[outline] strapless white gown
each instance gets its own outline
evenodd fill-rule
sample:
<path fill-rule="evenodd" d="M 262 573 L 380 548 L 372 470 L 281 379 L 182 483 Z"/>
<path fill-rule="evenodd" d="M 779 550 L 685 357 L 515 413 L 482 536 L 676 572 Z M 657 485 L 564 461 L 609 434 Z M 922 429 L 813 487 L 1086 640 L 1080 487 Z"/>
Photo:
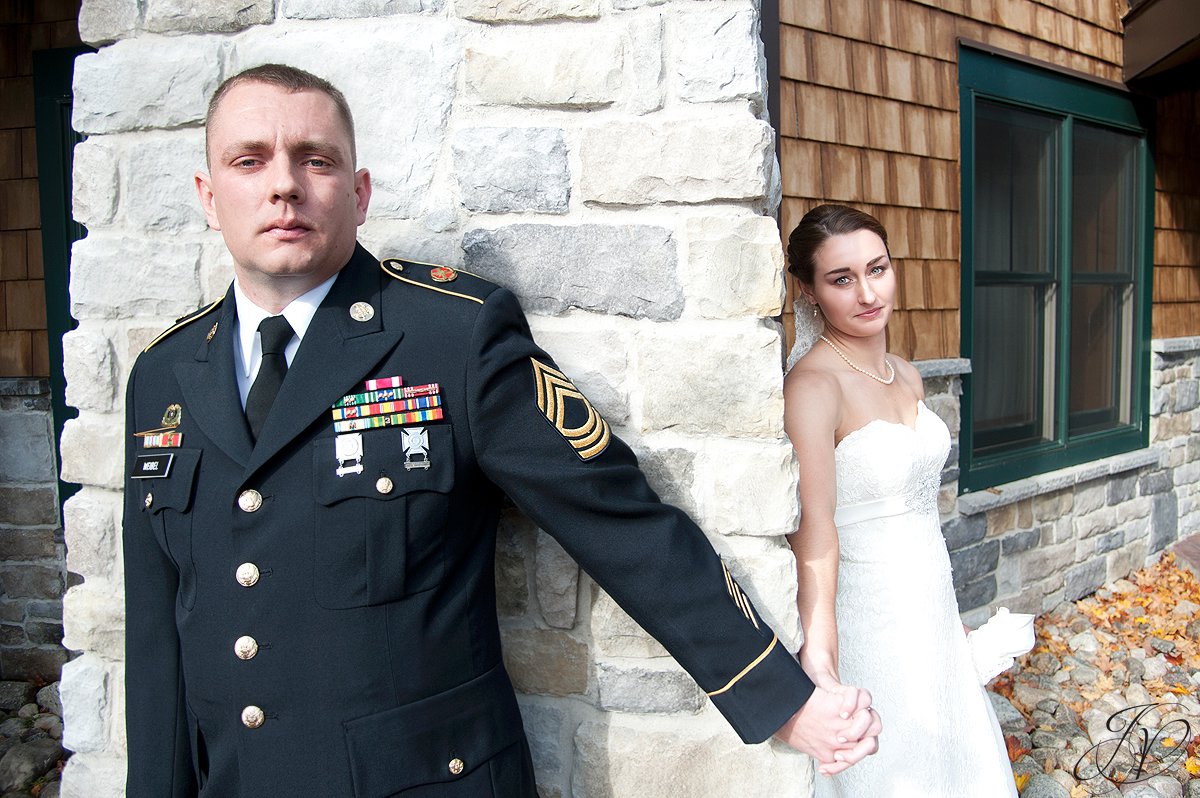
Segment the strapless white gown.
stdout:
<path fill-rule="evenodd" d="M 1003 741 L 992 707 L 974 672 L 953 589 L 950 562 L 940 527 L 937 500 L 941 471 L 950 447 L 949 431 L 939 417 L 920 402 L 914 427 L 876 420 L 846 436 L 836 447 L 837 511 L 840 555 L 837 605 L 840 675 L 846 683 L 868 688 L 884 723 L 878 753 L 833 778 L 816 776 L 817 798 L 1016 798 L 1017 792 Z"/>

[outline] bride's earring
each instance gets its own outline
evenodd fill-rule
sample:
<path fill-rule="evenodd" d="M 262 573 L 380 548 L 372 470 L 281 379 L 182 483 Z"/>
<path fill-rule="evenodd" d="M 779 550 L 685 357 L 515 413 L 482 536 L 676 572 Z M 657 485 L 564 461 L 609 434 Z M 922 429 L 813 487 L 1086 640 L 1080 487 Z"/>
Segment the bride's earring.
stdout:
<path fill-rule="evenodd" d="M 817 304 L 813 302 L 812 307 L 812 313 L 814 320 L 819 316 L 819 310 Z"/>

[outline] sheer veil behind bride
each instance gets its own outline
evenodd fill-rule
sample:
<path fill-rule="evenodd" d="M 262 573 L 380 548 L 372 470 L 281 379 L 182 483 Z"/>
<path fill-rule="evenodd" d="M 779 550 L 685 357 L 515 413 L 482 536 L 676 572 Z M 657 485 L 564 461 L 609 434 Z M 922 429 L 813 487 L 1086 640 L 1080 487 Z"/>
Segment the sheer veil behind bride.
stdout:
<path fill-rule="evenodd" d="M 791 370 L 795 363 L 799 359 L 809 351 L 824 329 L 824 323 L 823 318 L 813 312 L 812 306 L 800 299 L 796 299 L 793 304 L 793 314 L 795 330 L 794 343 L 788 356 L 785 370 L 785 374 Z"/>

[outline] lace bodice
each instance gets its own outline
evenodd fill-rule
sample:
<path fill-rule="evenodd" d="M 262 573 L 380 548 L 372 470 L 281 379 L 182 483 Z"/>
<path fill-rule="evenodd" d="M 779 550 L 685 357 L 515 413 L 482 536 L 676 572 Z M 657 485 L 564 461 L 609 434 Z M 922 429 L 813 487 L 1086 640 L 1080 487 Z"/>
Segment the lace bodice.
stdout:
<path fill-rule="evenodd" d="M 842 508 L 894 497 L 901 497 L 909 509 L 921 513 L 936 512 L 941 471 L 950 449 L 950 433 L 941 419 L 922 402 L 918 402 L 915 427 L 877 419 L 845 436 L 836 447 L 837 507 Z"/>

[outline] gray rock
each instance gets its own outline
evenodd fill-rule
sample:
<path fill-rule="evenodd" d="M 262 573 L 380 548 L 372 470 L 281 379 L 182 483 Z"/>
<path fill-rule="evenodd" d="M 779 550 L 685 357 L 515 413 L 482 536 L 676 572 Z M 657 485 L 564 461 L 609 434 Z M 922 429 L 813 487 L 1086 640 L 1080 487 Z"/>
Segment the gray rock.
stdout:
<path fill-rule="evenodd" d="M 523 307 L 534 312 L 557 314 L 573 307 L 634 317 L 666 320 L 678 318 L 685 302 L 678 276 L 678 251 L 672 231 L 662 227 L 585 224 L 572 226 L 519 224 L 491 230 L 475 229 L 464 235 L 465 269 L 507 285 L 521 297 Z"/>
<path fill-rule="evenodd" d="M 1044 772 L 1035 772 L 1031 776 L 1024 789 L 1021 793 L 1021 798 L 1070 798 L 1069 790 L 1052 777 Z"/>
<path fill-rule="evenodd" d="M 1143 783 L 1136 784 L 1122 793 L 1123 798 L 1165 798 L 1162 792 L 1148 784 Z"/>
<path fill-rule="evenodd" d="M 1042 652 L 1033 655 L 1030 661 L 1030 666 L 1033 671 L 1040 674 L 1051 675 L 1060 669 L 1061 664 L 1057 657 L 1047 652 Z"/>
<path fill-rule="evenodd" d="M 1053 717 L 1057 714 L 1061 706 L 1059 700 L 1055 698 L 1050 698 L 1039 702 L 1036 707 L 1040 711 L 1044 712 Z"/>
<path fill-rule="evenodd" d="M 1154 650 L 1164 654 L 1174 654 L 1176 649 L 1176 645 L 1173 641 L 1165 640 L 1155 636 L 1151 636 L 1149 640 L 1151 646 Z"/>
<path fill-rule="evenodd" d="M 33 700 L 37 689 L 32 683 L 20 681 L 0 681 L 0 711 L 13 712 Z"/>
<path fill-rule="evenodd" d="M 960 588 L 970 583 L 980 579 L 995 571 L 999 560 L 1000 550 L 999 540 L 988 540 L 981 543 L 951 552 L 950 557 L 953 574 L 953 583 L 956 588 Z"/>
<path fill-rule="evenodd" d="M 34 727 L 45 732 L 52 739 L 61 740 L 63 729 L 62 719 L 55 715 L 51 714 L 44 714 L 37 717 L 34 721 Z"/>
<path fill-rule="evenodd" d="M 1073 636 L 1067 641 L 1069 646 L 1072 651 L 1086 654 L 1093 654 L 1097 652 L 1099 648 L 1099 643 L 1094 633 L 1090 630 L 1086 630 Z"/>
<path fill-rule="evenodd" d="M 61 718 L 63 714 L 63 710 L 59 693 L 59 682 L 56 681 L 44 687 L 36 693 L 36 700 L 39 706 L 51 713 L 55 714 Z"/>
<path fill-rule="evenodd" d="M 1101 675 L 1101 671 L 1097 668 L 1082 663 L 1071 670 L 1070 675 L 1073 682 L 1080 685 L 1089 685 L 1094 683 Z"/>
<path fill-rule="evenodd" d="M 1026 720 L 1011 702 L 1003 696 L 989 691 L 988 695 L 1002 730 L 1006 732 L 1024 731 L 1026 724 Z"/>
<path fill-rule="evenodd" d="M 61 782 L 56 780 L 47 783 L 37 798 L 60 798 L 61 790 Z"/>
<path fill-rule="evenodd" d="M 1068 744 L 1068 739 L 1058 733 L 1041 729 L 1037 729 L 1031 734 L 1031 739 L 1035 749 L 1065 749 Z"/>
<path fill-rule="evenodd" d="M 0 792 L 27 788 L 37 778 L 55 765 L 63 757 L 63 748 L 54 740 L 45 739 L 19 744 L 8 751 L 0 761 Z"/>
<path fill-rule="evenodd" d="M 464 129 L 454 136 L 453 151 L 462 203 L 470 210 L 495 213 L 525 211 L 564 213 L 568 210 L 570 179 L 566 147 L 562 130 L 550 128 L 489 128 Z"/>
<path fill-rule="evenodd" d="M 31 719 L 35 717 L 38 713 L 38 708 L 36 704 L 31 702 L 24 705 L 19 709 L 17 715 L 22 718 Z"/>
<path fill-rule="evenodd" d="M 30 725 L 29 720 L 17 717 L 13 717 L 0 722 L 0 736 L 9 737 L 19 737 Z"/>
<path fill-rule="evenodd" d="M 1183 792 L 1184 798 L 1200 798 L 1200 779 L 1191 779 L 1184 786 Z"/>
<path fill-rule="evenodd" d="M 1131 657 L 1125 661 L 1125 666 L 1128 672 L 1128 679 L 1130 683 L 1141 683 L 1144 677 L 1145 671 L 1144 661 Z"/>

